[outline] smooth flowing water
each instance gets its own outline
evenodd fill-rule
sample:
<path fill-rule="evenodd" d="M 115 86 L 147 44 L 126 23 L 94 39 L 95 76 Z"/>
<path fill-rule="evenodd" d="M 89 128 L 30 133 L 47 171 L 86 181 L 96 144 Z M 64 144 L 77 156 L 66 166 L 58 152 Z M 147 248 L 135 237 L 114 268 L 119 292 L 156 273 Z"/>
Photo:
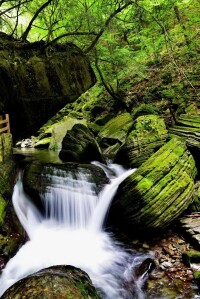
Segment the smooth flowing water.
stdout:
<path fill-rule="evenodd" d="M 4 293 L 6 289 L 20 279 L 26 276 L 44 268 L 55 265 L 72 265 L 86 271 L 90 277 L 94 285 L 98 288 L 102 298 L 113 299 L 144 298 L 141 288 L 144 279 L 134 279 L 134 273 L 133 268 L 142 262 L 146 257 L 124 249 L 122 245 L 115 241 L 111 234 L 105 232 L 103 227 L 104 221 L 113 197 L 120 183 L 135 170 L 131 170 L 125 171 L 120 165 L 111 165 L 112 175 L 109 182 L 98 196 L 95 190 L 96 186 L 91 181 L 84 173 L 78 173 L 76 181 L 70 174 L 66 177 L 60 173 L 50 176 L 51 183 L 42 197 L 45 208 L 45 215 L 42 215 L 32 203 L 23 190 L 22 180 L 19 178 L 14 189 L 13 198 L 13 204 L 17 215 L 28 235 L 29 239 L 20 249 L 17 253 L 7 264 L 0 278 L 0 295 Z M 133 290 L 137 294 L 133 295 Z"/>

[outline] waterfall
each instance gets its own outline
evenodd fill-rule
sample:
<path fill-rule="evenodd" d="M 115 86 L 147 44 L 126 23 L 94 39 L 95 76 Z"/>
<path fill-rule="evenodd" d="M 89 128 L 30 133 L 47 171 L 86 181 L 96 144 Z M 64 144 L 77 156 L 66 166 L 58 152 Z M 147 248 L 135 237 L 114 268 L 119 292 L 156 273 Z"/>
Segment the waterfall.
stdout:
<path fill-rule="evenodd" d="M 4 293 L 6 289 L 20 279 L 28 275 L 47 267 L 55 265 L 72 265 L 79 268 L 87 272 L 96 288 L 98 289 L 102 297 L 106 299 L 123 299 L 134 298 L 129 288 L 123 287 L 128 283 L 133 283 L 133 271 L 130 271 L 138 260 L 146 257 L 135 255 L 135 253 L 124 249 L 122 245 L 115 241 L 112 235 L 104 231 L 103 226 L 104 221 L 111 202 L 119 184 L 135 170 L 130 170 L 126 171 L 117 165 L 112 165 L 110 167 L 112 174 L 110 181 L 98 196 L 95 190 L 96 186 L 84 173 L 78 173 L 75 180 L 70 174 L 66 177 L 55 173 L 50 176 L 51 183 L 42 197 L 45 207 L 45 215 L 42 215 L 32 203 L 28 197 L 24 192 L 21 179 L 16 183 L 13 194 L 13 204 L 17 215 L 28 235 L 30 239 L 19 250 L 15 256 L 9 260 L 0 278 L 0 296 Z M 134 281 L 135 288 L 139 290 L 137 298 L 144 298 L 141 289 L 140 283 Z"/>

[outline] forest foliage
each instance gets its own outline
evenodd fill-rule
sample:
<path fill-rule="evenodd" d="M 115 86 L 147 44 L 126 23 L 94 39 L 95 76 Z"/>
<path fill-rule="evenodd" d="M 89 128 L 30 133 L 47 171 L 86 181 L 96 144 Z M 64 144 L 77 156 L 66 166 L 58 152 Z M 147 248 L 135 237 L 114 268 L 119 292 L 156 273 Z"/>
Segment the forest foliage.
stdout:
<path fill-rule="evenodd" d="M 123 79 L 130 76 L 140 78 L 145 78 L 147 70 L 150 65 L 159 65 L 165 61 L 172 66 L 168 73 L 173 72 L 174 68 L 178 72 L 183 81 L 193 90 L 195 95 L 199 96 L 195 86 L 195 76 L 190 69 L 190 61 L 194 59 L 198 61 L 197 55 L 199 55 L 200 15 L 200 0 L 86 0 L 33 0 L 0 0 L 0 30 L 20 40 L 32 42 L 43 40 L 46 46 L 50 47 L 56 42 L 73 42 L 83 50 L 89 57 L 103 86 L 112 96 L 117 98 L 130 82 Z M 164 95 L 168 98 L 170 92 L 166 90 Z"/>

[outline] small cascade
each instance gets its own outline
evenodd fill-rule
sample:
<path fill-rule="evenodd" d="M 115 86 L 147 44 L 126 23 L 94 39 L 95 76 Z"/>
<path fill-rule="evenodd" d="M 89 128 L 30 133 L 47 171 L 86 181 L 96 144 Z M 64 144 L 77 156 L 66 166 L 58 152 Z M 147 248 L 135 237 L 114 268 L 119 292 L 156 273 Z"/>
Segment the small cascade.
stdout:
<path fill-rule="evenodd" d="M 134 275 L 134 265 L 138 263 L 138 257 L 142 262 L 147 256 L 143 255 L 139 255 L 127 250 L 120 244 L 114 240 L 113 236 L 103 230 L 103 224 L 113 197 L 119 185 L 125 178 L 131 174 L 134 170 L 125 171 L 121 166 L 115 165 L 111 165 L 110 171 L 110 183 L 97 195 L 95 184 L 83 173 L 79 172 L 75 178 L 70 174 L 66 177 L 54 173 L 48 177 L 50 183 L 45 193 L 41 195 L 45 208 L 45 215 L 41 214 L 31 202 L 28 196 L 24 193 L 21 179 L 20 177 L 15 186 L 13 196 L 13 203 L 16 213 L 29 237 L 29 241 L 22 246 L 17 253 L 7 264 L 0 278 L 0 296 L 8 288 L 17 281 L 26 276 L 47 267 L 55 265 L 72 265 L 79 268 L 87 272 L 96 288 L 98 289 L 102 298 L 107 299 L 129 299 L 133 298 L 144 299 L 142 288 L 141 278 L 135 280 Z M 132 292 L 136 292 L 135 296 Z"/>
<path fill-rule="evenodd" d="M 70 172 L 66 178 L 65 175 L 65 171 L 59 170 L 59 177 L 55 174 L 49 177 L 51 184 L 46 188 L 46 193 L 41 195 L 45 208 L 46 213 L 45 217 L 52 220 L 56 220 L 58 224 L 63 225 L 67 227 L 76 229 L 85 228 L 91 216 L 94 211 L 97 204 L 98 198 L 96 191 L 96 187 L 94 183 L 92 183 L 92 179 L 91 177 L 80 172 L 76 175 L 75 179 Z"/>

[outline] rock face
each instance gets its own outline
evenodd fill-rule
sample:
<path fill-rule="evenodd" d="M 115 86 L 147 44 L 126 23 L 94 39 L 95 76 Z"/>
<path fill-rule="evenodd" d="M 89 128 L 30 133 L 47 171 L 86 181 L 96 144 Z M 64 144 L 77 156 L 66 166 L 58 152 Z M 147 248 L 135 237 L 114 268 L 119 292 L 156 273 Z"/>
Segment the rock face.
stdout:
<path fill-rule="evenodd" d="M 194 190 L 193 197 L 193 201 L 191 205 L 189 206 L 188 210 L 189 214 L 191 212 L 200 212 L 200 181 L 198 180 L 196 180 Z"/>
<path fill-rule="evenodd" d="M 169 129 L 169 133 L 175 135 L 181 136 L 186 139 L 186 143 L 189 149 L 193 155 L 197 165 L 199 169 L 200 165 L 199 159 L 200 147 L 200 115 L 198 114 L 192 114 L 194 115 L 187 114 L 183 114 L 181 115 L 180 115 L 175 125 Z"/>
<path fill-rule="evenodd" d="M 79 119 L 73 118 L 69 116 L 65 116 L 61 121 L 50 126 L 39 136 L 39 141 L 33 146 L 36 148 L 43 148 L 45 147 L 50 149 L 51 150 L 56 150 L 61 149 L 63 139 L 67 132 L 68 131 L 72 129 L 74 125 L 79 123 L 87 125 L 86 124 L 86 120 L 84 119 Z"/>
<path fill-rule="evenodd" d="M 80 269 L 76 268 L 72 266 L 54 266 L 42 270 L 19 281 L 12 286 L 3 294 L 2 299 L 15 299 L 19 298 L 30 299 L 59 299 L 63 298 L 70 299 L 70 298 L 77 299 L 89 299 L 87 298 L 96 299 L 100 299 L 89 277 L 85 272 Z"/>
<path fill-rule="evenodd" d="M 0 135 L 0 226 L 3 222 L 5 217 L 6 212 L 5 212 L 7 204 L 6 200 L 11 197 L 14 179 L 14 175 L 15 171 L 14 172 L 15 165 L 12 156 L 12 137 L 10 133 L 4 133 Z"/>
<path fill-rule="evenodd" d="M 129 131 L 133 124 L 133 120 L 130 114 L 129 113 L 125 113 L 113 118 L 105 124 L 98 134 L 98 140 L 100 145 L 104 151 L 105 155 L 110 156 L 112 159 L 115 154 L 119 148 L 125 141 L 127 135 Z"/>
<path fill-rule="evenodd" d="M 180 218 L 179 221 L 182 228 L 190 237 L 196 244 L 199 249 L 200 249 L 200 213 L 191 213 L 190 215 L 186 215 L 186 216 Z"/>
<path fill-rule="evenodd" d="M 192 195 L 194 188 L 194 178 L 197 173 L 194 160 L 190 153 L 188 152 L 184 141 L 180 138 L 173 138 L 156 152 L 119 186 L 116 198 L 111 208 L 111 216 L 116 215 L 113 217 L 119 221 L 118 225 L 124 226 L 128 230 L 135 233 L 144 232 L 154 232 L 165 227 L 185 210 L 192 201 Z"/>
<path fill-rule="evenodd" d="M 124 145 L 122 145 L 115 158 L 116 163 L 126 165 L 133 168 L 138 167 L 143 163 L 157 150 L 163 145 L 165 144 L 168 135 L 165 124 L 163 119 L 158 116 L 154 115 L 144 115 L 137 118 L 134 126 L 134 130 L 132 130 L 128 136 Z"/>
<path fill-rule="evenodd" d="M 49 119 L 57 112 L 68 103 L 73 101 L 89 88 L 95 84 L 96 80 L 93 72 L 88 61 L 79 48 L 72 44 L 58 44 L 49 48 L 43 49 L 43 43 L 21 43 L 2 33 L 0 35 L 0 78 L 1 82 L 0 99 L 0 110 L 9 113 L 10 117 L 12 132 L 14 139 L 30 136 L 35 132 Z"/>
<path fill-rule="evenodd" d="M 81 124 L 75 124 L 71 130 L 67 132 L 67 133 L 63 139 L 62 144 L 62 148 L 59 154 L 60 159 L 66 162 L 88 163 L 96 160 L 100 162 L 103 162 L 103 157 L 102 159 L 101 151 L 95 139 L 93 134 L 91 132 L 85 125 Z"/>

